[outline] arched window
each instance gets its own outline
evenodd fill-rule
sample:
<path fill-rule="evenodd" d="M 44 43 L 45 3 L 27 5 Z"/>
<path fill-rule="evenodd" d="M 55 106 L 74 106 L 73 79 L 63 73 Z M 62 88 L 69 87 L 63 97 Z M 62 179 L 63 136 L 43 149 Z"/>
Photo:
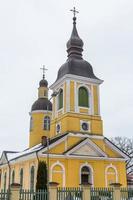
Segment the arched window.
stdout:
<path fill-rule="evenodd" d="M 58 109 L 64 108 L 63 107 L 63 89 L 60 89 L 58 97 Z"/>
<path fill-rule="evenodd" d="M 6 190 L 6 185 L 7 173 L 5 171 L 4 176 L 4 190 Z"/>
<path fill-rule="evenodd" d="M 22 189 L 23 187 L 23 169 L 21 167 L 20 174 L 20 183 Z"/>
<path fill-rule="evenodd" d="M 30 121 L 30 131 L 34 130 L 33 129 L 33 118 L 31 116 Z"/>
<path fill-rule="evenodd" d="M 34 190 L 34 183 L 35 175 L 35 171 L 34 166 L 32 166 L 30 172 L 30 189 L 33 190 Z"/>
<path fill-rule="evenodd" d="M 16 182 L 15 181 L 15 171 L 13 169 L 12 174 L 11 184 L 12 183 Z"/>
<path fill-rule="evenodd" d="M 55 182 L 59 183 L 59 187 L 65 187 L 65 168 L 63 164 L 58 161 L 52 165 L 50 171 L 51 171 L 50 176 L 50 180 L 51 182 Z"/>
<path fill-rule="evenodd" d="M 111 183 L 115 183 L 119 181 L 118 180 L 117 169 L 113 166 L 111 165 L 107 167 L 105 172 L 106 180 L 106 187 L 110 186 Z"/>
<path fill-rule="evenodd" d="M 89 167 L 88 166 L 84 166 L 83 168 L 82 166 L 81 173 L 81 184 L 84 183 L 91 183 L 92 182 L 91 177 L 91 172 Z"/>
<path fill-rule="evenodd" d="M 81 87 L 79 88 L 78 99 L 78 105 L 82 107 L 89 107 L 89 98 L 88 91 L 85 87 Z"/>
<path fill-rule="evenodd" d="M 44 130 L 50 130 L 50 117 L 48 116 L 47 115 L 44 119 Z"/>

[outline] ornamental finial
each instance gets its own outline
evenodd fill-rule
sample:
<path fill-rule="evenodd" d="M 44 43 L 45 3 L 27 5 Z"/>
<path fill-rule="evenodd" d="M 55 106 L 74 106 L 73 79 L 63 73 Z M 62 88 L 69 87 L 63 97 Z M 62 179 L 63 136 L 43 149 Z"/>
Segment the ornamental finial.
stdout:
<path fill-rule="evenodd" d="M 77 11 L 75 7 L 69 11 L 73 12 L 73 17 L 74 15 L 73 20 L 74 24 L 76 24 L 76 15 L 77 13 L 78 15 L 79 11 Z"/>
<path fill-rule="evenodd" d="M 45 71 L 49 69 L 46 69 L 45 65 L 44 64 L 42 68 L 40 68 L 43 72 L 43 81 L 45 78 Z"/>

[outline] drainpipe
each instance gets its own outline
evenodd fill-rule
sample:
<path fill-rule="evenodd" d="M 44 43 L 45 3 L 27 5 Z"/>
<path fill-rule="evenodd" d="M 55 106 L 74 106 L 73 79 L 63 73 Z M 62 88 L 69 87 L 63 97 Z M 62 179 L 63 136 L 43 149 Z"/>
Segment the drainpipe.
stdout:
<path fill-rule="evenodd" d="M 38 151 L 36 151 L 36 155 L 38 163 L 39 165 L 39 162 Z"/>
<path fill-rule="evenodd" d="M 11 173 L 11 169 L 10 164 L 6 153 L 5 151 L 6 161 L 7 159 L 7 163 L 9 170 L 9 174 L 8 185 L 8 189 L 10 192 L 10 185 Z"/>

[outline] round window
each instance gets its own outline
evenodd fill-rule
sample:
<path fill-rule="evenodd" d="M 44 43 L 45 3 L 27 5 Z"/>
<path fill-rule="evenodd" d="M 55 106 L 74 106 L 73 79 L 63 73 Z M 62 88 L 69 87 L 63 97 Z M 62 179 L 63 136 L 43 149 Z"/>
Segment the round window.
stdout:
<path fill-rule="evenodd" d="M 88 131 L 88 123 L 83 122 L 82 124 L 82 128 L 84 131 Z"/>
<path fill-rule="evenodd" d="M 58 125 L 57 123 L 56 129 L 57 133 L 59 133 L 61 128 L 60 127 L 59 123 Z"/>

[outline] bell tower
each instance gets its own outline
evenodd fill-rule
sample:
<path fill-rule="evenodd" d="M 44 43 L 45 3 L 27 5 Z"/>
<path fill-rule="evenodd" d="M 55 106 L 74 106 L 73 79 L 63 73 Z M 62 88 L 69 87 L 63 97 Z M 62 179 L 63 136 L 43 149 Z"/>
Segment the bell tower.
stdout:
<path fill-rule="evenodd" d="M 50 135 L 50 126 L 52 111 L 52 104 L 48 99 L 48 83 L 46 79 L 45 78 L 45 67 L 44 67 L 40 69 L 43 69 L 43 77 L 41 81 L 39 82 L 38 95 L 38 99 L 33 103 L 30 114 L 30 127 L 29 142 L 29 146 L 30 148 L 40 143 L 41 143 L 43 135 L 44 136 L 49 137 Z"/>
<path fill-rule="evenodd" d="M 84 42 L 82 40 L 79 36 L 76 26 L 76 13 L 78 13 L 75 8 L 72 10 L 74 14 L 73 21 L 73 27 L 71 36 L 67 43 L 67 60 L 59 69 L 56 81 L 51 85 L 50 89 L 54 91 L 58 91 L 58 96 L 54 98 L 53 103 L 53 112 L 51 124 L 51 131 L 50 133 L 52 137 L 55 134 L 59 134 L 67 132 L 84 133 L 95 135 L 102 135 L 103 133 L 102 122 L 100 114 L 99 86 L 103 81 L 96 77 L 93 71 L 91 64 L 84 60 L 82 55 Z"/>

